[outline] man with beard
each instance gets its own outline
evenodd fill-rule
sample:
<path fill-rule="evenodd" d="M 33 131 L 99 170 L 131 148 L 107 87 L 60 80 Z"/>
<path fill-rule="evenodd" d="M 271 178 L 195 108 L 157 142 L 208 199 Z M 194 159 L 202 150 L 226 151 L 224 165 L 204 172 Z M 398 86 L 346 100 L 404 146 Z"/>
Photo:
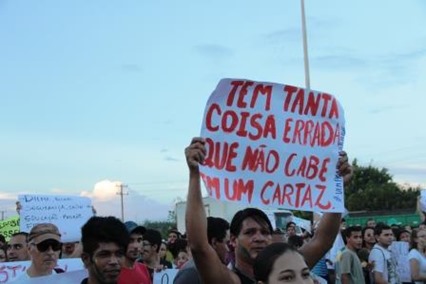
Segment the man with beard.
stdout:
<path fill-rule="evenodd" d="M 151 280 L 153 280 L 153 276 L 155 271 L 160 270 L 163 268 L 160 262 L 159 252 L 161 245 L 162 241 L 162 237 L 160 232 L 156 230 L 152 229 L 147 229 L 143 237 L 142 250 L 142 262 L 147 266 L 150 276 Z"/>
<path fill-rule="evenodd" d="M 188 239 L 195 263 L 203 283 L 251 284 L 255 282 L 253 268 L 254 260 L 263 249 L 272 242 L 272 226 L 266 214 L 261 210 L 254 208 L 247 208 L 236 213 L 232 219 L 230 228 L 231 242 L 235 249 L 236 262 L 233 271 L 229 270 L 222 263 L 216 252 L 208 243 L 206 214 L 202 199 L 199 164 L 203 162 L 207 152 L 204 138 L 193 138 L 192 142 L 185 150 L 186 158 L 189 169 L 189 183 L 186 214 L 186 224 Z M 309 267 L 313 266 L 331 247 L 338 232 L 341 215 L 340 213 L 325 213 L 313 238 L 300 249 Z M 346 153 L 342 152 L 337 167 L 340 175 L 344 176 L 344 182 L 349 181 L 352 171 Z"/>
<path fill-rule="evenodd" d="M 80 284 L 116 284 L 119 276 L 121 268 L 124 262 L 126 249 L 129 242 L 129 236 L 125 226 L 120 220 L 114 217 L 101 217 L 95 216 L 90 218 L 82 228 L 82 238 L 81 242 L 83 247 L 83 251 L 81 257 L 84 264 L 88 271 L 88 278 L 84 279 Z"/>
<path fill-rule="evenodd" d="M 147 267 L 143 264 L 137 261 L 140 257 L 142 248 L 143 236 L 146 230 L 143 226 L 138 226 L 135 222 L 131 221 L 127 221 L 125 224 L 130 237 L 130 241 L 127 246 L 124 263 L 118 280 L 118 284 L 148 284 L 152 283 Z"/>
<path fill-rule="evenodd" d="M 364 276 L 361 263 L 359 258 L 357 252 L 362 246 L 362 228 L 359 226 L 353 226 L 346 228 L 343 232 L 344 237 L 346 241 L 346 246 L 337 259 L 336 266 L 336 284 L 365 284 Z"/>

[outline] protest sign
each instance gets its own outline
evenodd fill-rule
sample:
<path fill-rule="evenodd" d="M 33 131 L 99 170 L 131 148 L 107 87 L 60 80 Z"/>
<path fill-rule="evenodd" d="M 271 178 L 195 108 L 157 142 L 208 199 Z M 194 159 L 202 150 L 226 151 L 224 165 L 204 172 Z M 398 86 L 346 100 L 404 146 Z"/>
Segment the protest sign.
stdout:
<path fill-rule="evenodd" d="M 258 207 L 271 207 L 295 210 L 330 212 L 344 212 L 343 182 L 336 169 L 340 150 L 342 150 L 345 131 L 343 109 L 337 100 L 329 94 L 281 84 L 233 79 L 222 79 L 207 102 L 200 135 L 206 140 L 207 155 L 201 168 L 201 176 L 210 196 L 219 200 L 235 201 Z"/>
<path fill-rule="evenodd" d="M 20 231 L 19 222 L 19 216 L 13 216 L 15 217 L 11 217 L 2 221 L 0 221 L 0 234 L 4 236 L 7 242 L 9 241 L 11 236 L 15 233 L 17 233 Z"/>
<path fill-rule="evenodd" d="M 19 283 L 19 279 L 29 266 L 30 266 L 31 262 L 29 261 L 19 261 L 15 262 L 8 262 L 0 263 L 0 283 Z M 62 269 L 66 272 L 83 270 L 84 266 L 80 258 L 71 258 L 67 259 L 59 259 L 56 267 Z M 52 282 L 43 282 L 46 283 L 54 283 Z M 60 282 L 54 282 L 57 283 L 62 283 Z M 28 281 L 26 278 L 25 281 Z M 22 283 L 28 283 L 24 282 Z"/>
<path fill-rule="evenodd" d="M 166 269 L 160 272 L 155 272 L 154 275 L 153 280 L 153 284 L 172 284 L 174 279 L 176 276 L 179 270 L 177 269 Z"/>
<path fill-rule="evenodd" d="M 392 253 L 392 257 L 397 261 L 396 270 L 397 270 L 397 274 L 402 282 L 407 283 L 411 283 L 411 274 L 409 260 L 409 244 L 408 242 L 400 241 L 393 241 L 390 247 L 391 253 Z"/>
<path fill-rule="evenodd" d="M 61 238 L 62 242 L 71 242 L 80 240 L 81 228 L 88 219 L 93 216 L 91 201 L 89 198 L 76 196 L 54 195 L 39 195 L 30 194 L 26 195 L 19 195 L 18 197 L 22 208 L 20 212 L 20 230 L 28 233 L 34 225 L 41 223 L 52 223 L 57 226 L 61 234 Z"/>

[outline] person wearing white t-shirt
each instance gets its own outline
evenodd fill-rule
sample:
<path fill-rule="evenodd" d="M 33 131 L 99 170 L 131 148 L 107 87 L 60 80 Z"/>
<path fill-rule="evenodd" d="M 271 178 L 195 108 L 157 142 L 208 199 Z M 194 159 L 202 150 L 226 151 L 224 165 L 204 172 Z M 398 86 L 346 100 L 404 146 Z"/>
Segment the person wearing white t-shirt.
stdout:
<path fill-rule="evenodd" d="M 417 284 L 421 284 L 425 283 L 426 279 L 426 229 L 420 229 L 412 231 L 411 244 L 412 248 L 409 253 L 410 268 L 412 280 Z"/>
<path fill-rule="evenodd" d="M 372 274 L 373 283 L 380 284 L 397 284 L 401 283 L 396 269 L 396 260 L 392 256 L 391 252 L 389 248 L 392 243 L 393 239 L 393 233 L 391 227 L 385 224 L 381 223 L 375 227 L 375 237 L 377 242 L 372 249 L 369 256 L 369 262 L 373 263 L 373 267 Z"/>

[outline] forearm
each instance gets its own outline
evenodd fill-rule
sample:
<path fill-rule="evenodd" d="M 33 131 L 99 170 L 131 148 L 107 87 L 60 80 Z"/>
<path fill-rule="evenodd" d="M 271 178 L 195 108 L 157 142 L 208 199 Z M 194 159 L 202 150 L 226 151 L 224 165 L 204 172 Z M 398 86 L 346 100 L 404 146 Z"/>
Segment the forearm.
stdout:
<path fill-rule="evenodd" d="M 339 233 L 341 214 L 339 213 L 325 213 L 322 217 L 320 221 L 317 229 L 311 241 L 303 246 L 300 250 L 305 257 L 306 262 L 308 267 L 312 268 L 331 248 L 336 238 L 338 231 Z"/>
<path fill-rule="evenodd" d="M 189 184 L 187 200 L 186 217 L 185 215 L 186 223 L 186 227 L 188 238 L 188 242 L 191 249 L 196 251 L 198 250 L 207 244 L 208 246 L 207 229 L 207 220 L 202 199 L 200 178 L 200 174 L 198 169 L 190 170 Z"/>
<path fill-rule="evenodd" d="M 351 276 L 350 278 L 349 274 L 345 274 L 347 273 L 341 275 L 341 283 L 344 284 L 353 284 L 351 280 Z"/>

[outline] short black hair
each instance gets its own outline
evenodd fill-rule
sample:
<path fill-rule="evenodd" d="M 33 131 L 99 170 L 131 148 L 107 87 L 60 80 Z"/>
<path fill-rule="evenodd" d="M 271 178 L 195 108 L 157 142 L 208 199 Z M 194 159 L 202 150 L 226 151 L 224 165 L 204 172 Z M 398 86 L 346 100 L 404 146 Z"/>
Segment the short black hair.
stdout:
<path fill-rule="evenodd" d="M 207 220 L 207 229 L 208 241 L 211 245 L 212 244 L 212 240 L 214 237 L 217 241 L 221 242 L 226 238 L 227 232 L 229 229 L 229 223 L 224 219 L 216 217 L 208 217 Z"/>
<path fill-rule="evenodd" d="M 156 252 L 158 253 L 159 252 L 162 241 L 162 237 L 160 232 L 158 230 L 152 229 L 147 229 L 144 234 L 142 239 L 147 241 L 152 245 L 157 245 L 157 247 Z"/>
<path fill-rule="evenodd" d="M 299 248 L 304 245 L 304 240 L 302 236 L 294 235 L 290 236 L 289 236 L 287 241 L 289 242 L 287 243 L 297 248 Z"/>
<path fill-rule="evenodd" d="M 230 232 L 233 236 L 237 236 L 241 233 L 242 225 L 243 221 L 247 219 L 247 218 L 251 218 L 255 221 L 260 224 L 265 224 L 268 228 L 271 235 L 273 230 L 273 229 L 270 221 L 266 214 L 261 210 L 256 208 L 247 208 L 242 210 L 241 210 L 236 213 L 233 218 L 230 225 Z"/>
<path fill-rule="evenodd" d="M 116 244 L 125 251 L 130 241 L 130 237 L 128 232 L 124 224 L 120 220 L 115 217 L 110 216 L 108 217 L 93 216 L 84 224 L 81 230 L 82 234 L 82 239 L 83 252 L 87 253 L 91 256 L 93 256 L 94 251 L 99 247 L 99 243 L 109 243 L 111 242 Z"/>
<path fill-rule="evenodd" d="M 286 226 L 286 230 L 291 226 L 295 227 L 296 225 L 296 223 L 292 221 L 291 221 L 287 223 Z"/>
<path fill-rule="evenodd" d="M 350 226 L 346 228 L 343 232 L 343 237 L 344 235 L 345 239 L 347 239 L 351 237 L 352 232 L 361 232 L 362 235 L 362 227 L 360 226 Z"/>
<path fill-rule="evenodd" d="M 381 234 L 383 230 L 392 230 L 392 228 L 388 225 L 382 222 L 380 223 L 378 223 L 374 229 L 374 233 L 376 237 L 377 236 Z"/>
<path fill-rule="evenodd" d="M 256 258 L 253 268 L 254 276 L 256 281 L 260 281 L 267 282 L 269 276 L 272 271 L 275 262 L 280 256 L 289 251 L 297 253 L 301 255 L 294 246 L 287 243 L 274 243 L 269 245 L 264 249 L 260 252 Z"/>
<path fill-rule="evenodd" d="M 18 232 L 13 234 L 12 233 L 11 238 L 17 236 L 24 236 L 27 243 L 28 241 L 28 239 L 29 233 L 25 232 Z"/>

